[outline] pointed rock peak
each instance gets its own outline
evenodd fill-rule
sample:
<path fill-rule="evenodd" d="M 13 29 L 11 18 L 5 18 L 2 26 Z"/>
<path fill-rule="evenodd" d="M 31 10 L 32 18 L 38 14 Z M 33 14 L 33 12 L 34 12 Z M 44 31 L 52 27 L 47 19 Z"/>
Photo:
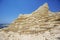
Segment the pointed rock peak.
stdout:
<path fill-rule="evenodd" d="M 41 6 L 46 7 L 48 8 L 48 4 L 46 3 Z"/>
<path fill-rule="evenodd" d="M 35 12 L 39 12 L 40 10 L 45 11 L 43 10 L 48 10 L 49 8 L 48 9 L 48 4 L 46 3 L 44 4 L 38 8 Z"/>
<path fill-rule="evenodd" d="M 32 13 L 35 14 L 35 13 L 38 14 L 36 13 L 44 14 L 48 12 L 49 8 L 48 9 L 48 4 L 46 3 L 41 6 L 35 11 Z"/>

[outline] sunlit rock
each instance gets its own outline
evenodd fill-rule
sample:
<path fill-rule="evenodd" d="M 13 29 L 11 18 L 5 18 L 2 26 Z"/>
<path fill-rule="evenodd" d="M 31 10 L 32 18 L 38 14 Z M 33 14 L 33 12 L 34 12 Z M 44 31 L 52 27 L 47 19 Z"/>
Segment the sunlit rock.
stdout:
<path fill-rule="evenodd" d="M 49 11 L 48 5 L 46 2 L 45 4 L 41 6 L 35 11 L 30 14 L 26 14 L 18 16 L 18 18 L 11 23 L 8 27 L 1 29 L 0 30 L 0 40 L 60 40 L 60 12 L 54 12 L 56 13 Z"/>

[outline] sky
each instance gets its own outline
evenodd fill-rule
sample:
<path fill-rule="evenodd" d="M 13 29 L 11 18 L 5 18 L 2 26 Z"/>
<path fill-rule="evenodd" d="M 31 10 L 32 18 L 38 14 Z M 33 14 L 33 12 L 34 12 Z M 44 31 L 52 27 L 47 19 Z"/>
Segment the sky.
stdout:
<path fill-rule="evenodd" d="M 34 11 L 39 7 L 42 5 L 47 2 L 49 6 L 49 10 L 53 12 L 57 12 L 60 11 L 60 0 L 0 0 L 0 23 L 10 23 L 14 20 L 20 15 L 18 14 L 29 14 Z"/>

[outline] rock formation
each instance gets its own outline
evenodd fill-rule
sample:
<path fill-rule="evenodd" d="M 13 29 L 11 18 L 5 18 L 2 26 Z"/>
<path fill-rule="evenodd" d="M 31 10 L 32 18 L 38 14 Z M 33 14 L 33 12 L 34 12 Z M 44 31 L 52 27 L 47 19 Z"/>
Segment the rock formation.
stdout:
<path fill-rule="evenodd" d="M 49 9 L 47 3 L 45 3 L 45 4 L 41 6 L 35 11 L 30 14 L 25 14 L 20 16 L 15 20 L 6 28 L 1 29 L 0 32 L 0 39 L 3 40 L 60 40 L 60 12 L 54 12 L 56 13 L 49 11 Z M 3 39 L 3 37 L 4 37 L 4 38 Z"/>

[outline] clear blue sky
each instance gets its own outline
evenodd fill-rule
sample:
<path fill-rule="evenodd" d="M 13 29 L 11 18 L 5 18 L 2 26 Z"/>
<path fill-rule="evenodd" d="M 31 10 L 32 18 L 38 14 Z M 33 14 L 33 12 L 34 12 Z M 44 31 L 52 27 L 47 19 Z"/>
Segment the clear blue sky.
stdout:
<path fill-rule="evenodd" d="M 11 23 L 14 19 L 18 17 L 19 14 L 26 14 L 27 13 L 28 14 L 32 12 L 38 8 L 40 6 L 46 2 L 49 4 L 49 7 L 51 11 L 55 12 L 60 11 L 60 0 L 0 0 L 0 23 Z"/>

